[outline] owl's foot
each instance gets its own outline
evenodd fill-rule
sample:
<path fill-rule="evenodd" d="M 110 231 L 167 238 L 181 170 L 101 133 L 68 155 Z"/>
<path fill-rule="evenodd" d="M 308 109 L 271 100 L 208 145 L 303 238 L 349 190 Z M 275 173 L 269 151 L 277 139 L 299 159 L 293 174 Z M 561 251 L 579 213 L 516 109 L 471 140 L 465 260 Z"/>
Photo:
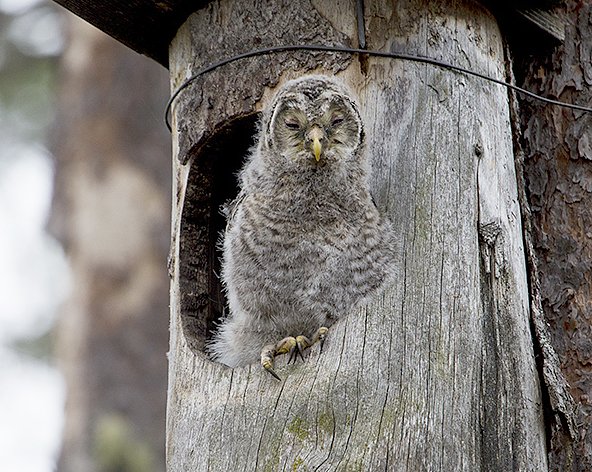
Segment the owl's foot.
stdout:
<path fill-rule="evenodd" d="M 321 327 L 315 333 L 311 339 L 303 335 L 295 337 L 287 337 L 275 344 L 265 345 L 261 352 L 261 364 L 263 368 L 279 381 L 281 379 L 274 370 L 274 362 L 276 357 L 283 354 L 289 353 L 288 363 L 295 362 L 299 356 L 304 361 L 303 352 L 318 342 L 320 342 L 320 348 L 321 352 L 328 330 L 326 327 Z"/>

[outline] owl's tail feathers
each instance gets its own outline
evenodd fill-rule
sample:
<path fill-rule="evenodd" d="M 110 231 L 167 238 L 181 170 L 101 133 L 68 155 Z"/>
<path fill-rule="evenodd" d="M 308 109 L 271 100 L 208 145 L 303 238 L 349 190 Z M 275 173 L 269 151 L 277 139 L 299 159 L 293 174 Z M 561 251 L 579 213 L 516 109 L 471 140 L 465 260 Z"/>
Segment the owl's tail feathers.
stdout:
<path fill-rule="evenodd" d="M 259 353 L 263 342 L 260 334 L 256 333 L 251 330 L 239 325 L 241 325 L 231 318 L 225 320 L 219 327 L 213 337 L 206 345 L 206 351 L 212 360 L 219 362 L 233 368 L 255 362 L 259 357 Z"/>

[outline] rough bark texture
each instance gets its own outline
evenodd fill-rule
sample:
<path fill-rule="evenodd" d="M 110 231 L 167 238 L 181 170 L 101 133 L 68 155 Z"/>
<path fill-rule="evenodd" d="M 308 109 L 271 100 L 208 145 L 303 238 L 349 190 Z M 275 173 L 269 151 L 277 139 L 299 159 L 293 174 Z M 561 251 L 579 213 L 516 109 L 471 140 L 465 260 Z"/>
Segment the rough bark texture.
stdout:
<path fill-rule="evenodd" d="M 541 399 L 531 340 L 527 282 L 514 168 L 507 93 L 503 88 L 429 66 L 381 59 L 302 53 L 252 58 L 215 71 L 184 91 L 175 104 L 173 235 L 171 309 L 172 318 L 167 425 L 167 470 L 336 470 L 547 471 Z M 277 368 L 284 381 L 277 382 L 255 365 L 232 370 L 208 360 L 202 351 L 208 328 L 222 310 L 216 277 L 217 205 L 234 190 L 232 176 L 252 138 L 254 115 L 266 104 L 274 88 L 287 79 L 314 71 L 337 73 L 359 96 L 373 169 L 372 185 L 377 206 L 392 217 L 400 232 L 403 250 L 397 263 L 399 279 L 367 305 L 334 325 L 321 355 L 314 349 L 305 363 Z M 173 90 L 204 64 L 257 47 L 298 42 L 356 44 L 355 2 L 301 1 L 280 5 L 275 2 L 243 2 L 220 0 L 191 16 L 171 45 L 170 67 Z M 488 12 L 472 2 L 406 0 L 365 2 L 368 48 L 423 54 L 504 79 L 504 54 L 496 22 Z"/>
<path fill-rule="evenodd" d="M 550 326 L 551 341 L 559 355 L 562 368 L 571 387 L 571 392 L 578 405 L 579 442 L 573 448 L 568 437 L 560 430 L 554 430 L 551 438 L 550 465 L 554 471 L 592 471 L 592 278 L 592 234 L 590 230 L 592 223 L 592 115 L 528 102 L 522 106 L 526 157 L 525 172 L 533 217 L 534 246 L 540 271 L 541 291 L 544 312 Z M 589 2 L 567 1 L 566 10 L 569 21 L 565 42 L 545 55 L 527 59 L 524 82 L 526 87 L 548 97 L 557 97 L 563 101 L 588 105 L 592 102 L 592 6 Z"/>
<path fill-rule="evenodd" d="M 60 314 L 57 352 L 67 385 L 66 420 L 59 468 L 60 472 L 159 471 L 164 469 L 164 429 L 165 421 L 168 282 L 165 266 L 169 243 L 170 150 L 169 137 L 161 119 L 167 93 L 167 77 L 163 69 L 127 49 L 80 20 L 69 17 L 70 42 L 63 57 L 58 119 L 53 134 L 53 150 L 56 157 L 56 188 L 51 227 L 65 245 L 72 271 L 72 294 Z"/>

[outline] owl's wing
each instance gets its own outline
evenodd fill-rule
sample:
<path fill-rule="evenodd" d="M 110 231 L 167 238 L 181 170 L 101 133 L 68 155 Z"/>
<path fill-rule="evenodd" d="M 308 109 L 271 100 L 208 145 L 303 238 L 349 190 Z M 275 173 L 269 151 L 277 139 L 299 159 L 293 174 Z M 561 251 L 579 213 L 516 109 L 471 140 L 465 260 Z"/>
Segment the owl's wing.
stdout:
<path fill-rule="evenodd" d="M 234 200 L 230 200 L 223 204 L 221 208 L 222 213 L 226 218 L 226 225 L 225 234 L 232 228 L 238 208 L 245 198 L 247 193 L 242 189 Z"/>

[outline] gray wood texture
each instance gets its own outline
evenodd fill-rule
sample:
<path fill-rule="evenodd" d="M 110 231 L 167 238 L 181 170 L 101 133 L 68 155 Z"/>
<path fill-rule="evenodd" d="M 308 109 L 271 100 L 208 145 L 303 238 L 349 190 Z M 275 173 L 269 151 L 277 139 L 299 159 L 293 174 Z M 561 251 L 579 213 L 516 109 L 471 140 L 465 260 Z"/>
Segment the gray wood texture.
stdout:
<path fill-rule="evenodd" d="M 169 471 L 236 470 L 547 471 L 545 435 L 539 383 L 535 366 L 529 320 L 528 290 L 506 89 L 426 65 L 382 59 L 306 53 L 285 53 L 253 58 L 218 69 L 185 90 L 173 106 L 174 143 L 173 244 L 171 254 L 171 338 L 167 427 L 167 467 Z M 402 237 L 397 280 L 366 305 L 333 325 L 322 353 L 313 348 L 306 362 L 288 366 L 278 361 L 279 383 L 255 365 L 232 370 L 208 360 L 202 350 L 216 300 L 213 288 L 216 198 L 220 197 L 218 169 L 236 165 L 238 148 L 215 136 L 238 125 L 265 106 L 278 84 L 312 71 L 339 75 L 359 97 L 372 163 L 372 187 L 377 206 L 392 218 Z M 174 90 L 197 69 L 226 56 L 268 45 L 310 41 L 358 45 L 354 1 L 298 1 L 276 8 L 273 2 L 218 0 L 190 17 L 172 42 L 170 52 L 171 85 Z M 504 79 L 505 69 L 502 40 L 494 18 L 476 2 L 411 0 L 393 1 L 366 2 L 366 38 L 369 48 L 427 55 Z"/>

